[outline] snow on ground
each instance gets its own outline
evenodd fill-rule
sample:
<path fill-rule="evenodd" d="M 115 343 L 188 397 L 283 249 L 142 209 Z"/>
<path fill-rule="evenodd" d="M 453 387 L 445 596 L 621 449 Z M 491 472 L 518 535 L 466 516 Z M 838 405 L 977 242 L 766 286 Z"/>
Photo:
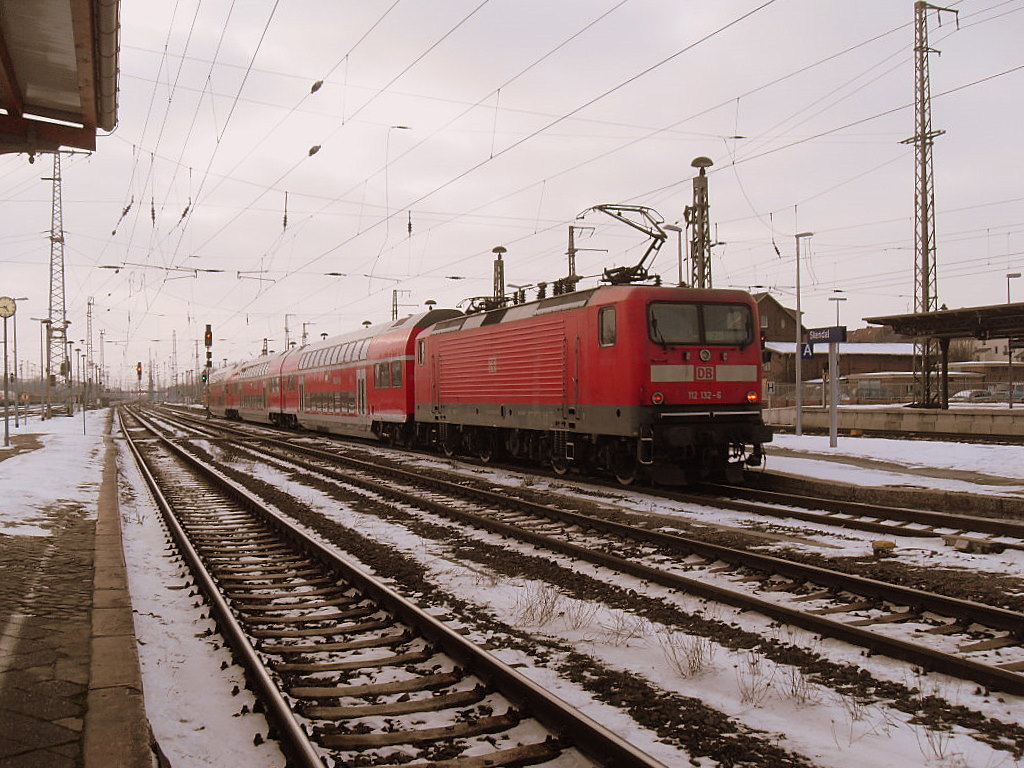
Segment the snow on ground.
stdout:
<path fill-rule="evenodd" d="M 174 768 L 191 768 L 238 765 L 254 768 L 278 768 L 286 762 L 275 741 L 254 745 L 257 733 L 266 740 L 269 725 L 263 716 L 252 712 L 255 698 L 246 688 L 241 667 L 232 664 L 231 653 L 221 645 L 212 620 L 198 602 L 184 566 L 170 547 L 170 539 L 131 457 L 121 456 L 119 462 L 121 488 L 120 501 L 123 540 L 142 672 L 147 712 L 155 737 Z"/>
<path fill-rule="evenodd" d="M 759 654 L 725 648 L 705 638 L 692 638 L 621 610 L 564 596 L 549 584 L 524 578 L 511 580 L 453 558 L 444 541 L 425 541 L 402 527 L 340 506 L 324 494 L 306 489 L 303 500 L 326 517 L 345 523 L 378 543 L 387 544 L 429 568 L 429 581 L 457 598 L 486 607 L 500 621 L 577 648 L 613 668 L 630 671 L 666 691 L 698 698 L 747 726 L 775 736 L 780 746 L 812 758 L 820 767 L 845 768 L 850 765 L 847 749 L 857 749 L 857 766 L 887 768 L 898 753 L 904 766 L 932 765 L 937 750 L 964 758 L 963 765 L 999 765 L 1006 755 L 960 732 L 927 737 L 924 730 L 909 723 L 907 715 L 881 705 L 863 704 L 808 680 L 799 670 L 763 659 Z M 691 613 L 715 612 L 713 618 L 796 645 L 813 648 L 831 660 L 867 668 L 877 677 L 909 686 L 932 687 L 936 694 L 984 711 L 989 716 L 1014 722 L 1023 710 L 1018 702 L 986 704 L 980 697 L 964 693 L 978 687 L 938 675 L 916 680 L 908 665 L 882 657 L 863 658 L 861 650 L 837 641 L 823 640 L 801 630 L 779 629 L 767 618 L 724 606 L 708 607 L 703 601 L 562 556 L 541 552 L 494 534 L 480 533 L 476 539 L 547 559 L 601 581 L 609 579 L 619 588 L 664 599 Z M 593 700 L 592 695 L 569 684 L 518 651 L 498 649 L 496 655 L 593 718 L 670 766 L 681 754 L 613 708 Z M 262 467 L 257 476 L 279 488 L 288 487 L 293 481 L 271 469 Z M 418 515 L 432 524 L 459 531 L 459 525 L 429 514 Z M 698 670 L 691 672 L 687 665 L 696 655 L 705 657 Z"/>
<path fill-rule="evenodd" d="M 429 567 L 433 575 L 451 594 L 485 603 L 501 619 L 583 649 L 610 665 L 633 670 L 669 690 L 699 697 L 746 724 L 779 735 L 780 742 L 822 765 L 848 766 L 853 752 L 858 766 L 889 766 L 895 757 L 904 766 L 1015 765 L 1008 753 L 994 751 L 963 733 L 932 735 L 905 722 L 906 716 L 880 706 L 865 706 L 800 680 L 790 670 L 714 645 L 703 649 L 711 658 L 699 673 L 683 674 L 668 661 L 668 646 L 677 641 L 664 627 L 645 626 L 639 635 L 631 630 L 636 618 L 605 606 L 565 602 L 559 619 L 531 624 L 523 608 L 548 586 L 525 579 L 509 581 L 453 561 L 439 544 L 425 543 L 402 532 L 401 528 L 364 519 L 360 523 Z M 278 766 L 284 763 L 273 743 L 253 747 L 253 736 L 268 730 L 261 716 L 242 713 L 253 704 L 245 691 L 233 698 L 230 689 L 241 681 L 237 668 L 220 669 L 229 656 L 205 631 L 212 623 L 199 615 L 178 563 L 172 559 L 158 515 L 137 473 L 121 460 L 122 520 L 149 717 L 160 744 L 176 768 L 222 765 Z M 861 484 L 939 487 L 983 493 L 1015 493 L 1024 489 L 1024 468 L 1020 447 L 841 437 L 837 449 L 828 448 L 828 437 L 777 435 L 772 446 L 800 456 L 769 456 L 769 469 Z M 33 419 L 12 430 L 20 447 L 28 435 L 40 435 L 41 450 L 0 449 L 0 531 L 11 536 L 47 535 L 41 525 L 46 507 L 60 500 L 95 509 L 102 465 L 102 433 L 108 413 L 100 411 L 78 418 Z M 588 714 L 633 737 L 664 758 L 664 747 L 620 714 L 540 668 L 527 668 L 540 682 L 554 686 L 564 698 L 586 704 Z M 839 642 L 819 641 L 794 631 L 785 638 L 789 643 L 816 644 L 831 658 L 845 658 L 869 668 L 877 677 L 906 681 L 906 665 L 879 658 L 866 659 Z M 932 682 L 937 693 L 1005 720 L 1020 714 L 1021 704 L 1014 698 L 984 706 L 970 692 L 958 693 L 956 682 Z M 626 492 L 606 496 L 616 502 L 666 514 L 665 504 Z M 982 486 L 964 479 L 939 479 L 963 471 L 1010 478 L 1011 485 Z M 720 608 L 720 619 L 771 632 L 768 621 Z M 878 470 L 827 460 L 823 457 L 871 459 L 894 465 Z M 977 567 L 993 561 L 951 552 L 943 563 Z M 847 544 L 830 537 L 826 546 L 860 548 L 867 540 L 852 531 Z M 523 484 L 521 474 L 493 472 L 495 482 Z M 672 596 L 687 611 L 701 610 L 691 598 Z M 323 505 L 327 515 L 350 514 L 335 503 Z M 725 518 L 719 510 L 716 522 L 742 525 L 741 517 Z M 1016 561 L 1003 564 L 1017 576 L 1023 566 Z M 698 517 L 707 512 L 686 508 L 674 512 Z M 573 616 L 589 617 L 586 627 L 570 620 Z M 508 663 L 530 662 L 508 652 Z M 931 476 L 910 473 L 933 468 Z"/>
<path fill-rule="evenodd" d="M 880 438 L 839 436 L 836 448 L 830 447 L 828 435 L 809 435 L 775 434 L 767 450 L 766 470 L 804 476 L 822 480 L 846 482 L 875 486 L 895 485 L 977 493 L 1024 494 L 1024 448 L 1018 445 L 994 445 L 915 440 L 911 441 Z M 1007 479 L 1007 484 L 993 485 L 943 476 L 943 470 L 955 473 L 973 473 Z M 868 468 L 841 462 L 845 458 L 884 462 L 895 466 L 884 468 Z M 913 470 L 931 470 L 924 475 Z"/>
<path fill-rule="evenodd" d="M 83 420 L 80 412 L 75 418 L 61 417 L 41 422 L 37 415 L 27 419 L 19 416 L 17 427 L 12 409 L 8 419 L 9 445 L 0 447 L 0 533 L 22 536 L 48 536 L 48 530 L 40 525 L 48 519 L 47 510 L 61 504 L 80 504 L 94 518 L 103 464 L 103 434 L 107 418 L 107 411 L 88 412 Z M 29 450 L 40 443 L 43 450 Z"/>

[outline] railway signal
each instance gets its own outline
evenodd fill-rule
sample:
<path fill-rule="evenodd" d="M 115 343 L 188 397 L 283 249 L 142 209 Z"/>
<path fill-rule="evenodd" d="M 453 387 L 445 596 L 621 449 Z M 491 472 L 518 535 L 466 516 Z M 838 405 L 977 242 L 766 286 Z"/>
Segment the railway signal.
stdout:
<path fill-rule="evenodd" d="M 206 348 L 206 364 L 201 376 L 203 383 L 207 383 L 209 376 L 209 372 L 212 367 L 212 329 L 211 324 L 206 324 L 204 334 L 204 345 Z"/>
<path fill-rule="evenodd" d="M 142 376 L 143 366 L 140 360 L 136 365 L 136 372 L 138 381 L 141 382 Z"/>

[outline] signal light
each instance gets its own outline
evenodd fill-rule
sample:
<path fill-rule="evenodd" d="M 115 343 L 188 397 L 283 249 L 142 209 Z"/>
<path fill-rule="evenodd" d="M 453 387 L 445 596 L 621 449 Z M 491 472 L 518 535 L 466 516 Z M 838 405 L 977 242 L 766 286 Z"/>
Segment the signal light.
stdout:
<path fill-rule="evenodd" d="M 210 324 L 206 324 L 204 334 L 204 346 L 208 348 L 212 347 L 212 329 Z"/>
<path fill-rule="evenodd" d="M 201 379 L 204 384 L 208 382 L 208 378 L 209 376 L 208 371 L 204 369 L 201 374 Z"/>
<path fill-rule="evenodd" d="M 136 366 L 136 369 L 137 377 L 140 381 L 141 380 L 143 367 L 141 361 L 139 361 Z"/>

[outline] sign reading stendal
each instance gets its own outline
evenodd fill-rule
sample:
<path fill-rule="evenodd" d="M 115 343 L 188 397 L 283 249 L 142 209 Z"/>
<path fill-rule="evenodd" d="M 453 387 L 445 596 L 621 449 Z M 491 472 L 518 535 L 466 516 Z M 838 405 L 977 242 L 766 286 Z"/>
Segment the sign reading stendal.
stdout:
<path fill-rule="evenodd" d="M 847 330 L 845 326 L 833 326 L 831 327 L 808 329 L 808 341 L 811 343 L 841 343 L 846 342 L 847 334 Z"/>

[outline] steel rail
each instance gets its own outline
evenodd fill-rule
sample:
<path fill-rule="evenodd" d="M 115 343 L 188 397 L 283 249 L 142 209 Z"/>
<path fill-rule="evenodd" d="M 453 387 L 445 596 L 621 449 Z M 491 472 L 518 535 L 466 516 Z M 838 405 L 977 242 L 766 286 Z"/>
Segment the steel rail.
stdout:
<path fill-rule="evenodd" d="M 170 503 L 161 490 L 159 484 L 125 424 L 120 409 L 118 409 L 119 427 L 156 504 L 179 551 L 188 564 L 194 579 L 208 601 L 220 632 L 239 659 L 245 669 L 250 683 L 266 709 L 267 716 L 276 727 L 283 750 L 297 768 L 324 768 L 320 755 L 294 717 L 290 707 L 250 642 L 178 520 Z"/>
<path fill-rule="evenodd" d="M 533 513 L 558 519 L 563 522 L 642 541 L 648 543 L 789 577 L 813 582 L 826 587 L 854 591 L 865 596 L 889 601 L 979 623 L 994 629 L 1010 631 L 1024 640 L 1024 614 L 1011 610 L 889 583 L 878 580 L 787 560 L 783 558 L 722 546 L 675 534 L 619 523 L 517 498 L 515 504 Z M 426 484 L 445 493 L 500 507 L 510 504 L 509 496 L 503 493 L 477 488 L 399 468 L 389 467 L 388 474 L 412 484 Z M 307 446 L 302 446 L 272 438 L 260 437 L 256 439 L 304 454 L 358 468 L 371 473 L 380 471 L 376 464 Z M 346 475 L 336 478 L 358 484 L 358 480 Z M 310 466 L 321 472 L 325 468 Z"/>
<path fill-rule="evenodd" d="M 321 466 L 309 465 L 309 469 L 331 475 L 336 479 L 382 493 L 407 504 L 461 520 L 506 536 L 625 572 L 659 584 L 760 613 L 810 631 L 840 639 L 871 650 L 1013 694 L 1024 695 L 1024 675 L 966 659 L 750 596 L 688 577 L 668 573 L 609 554 L 582 547 L 427 499 L 419 495 L 340 473 Z M 1004 609 L 785 560 L 781 558 L 715 545 L 679 535 L 633 527 L 515 498 L 514 504 L 529 511 L 570 524 L 627 537 L 765 572 L 772 573 L 947 616 L 957 623 L 966 621 L 1013 633 L 1019 640 L 1024 629 L 1024 614 Z M 506 495 L 390 467 L 387 473 L 411 483 L 423 484 L 462 498 L 469 497 L 499 507 L 506 507 L 513 501 Z M 333 462 L 339 462 L 371 473 L 380 469 L 372 463 L 270 437 L 249 438 Z"/>
<path fill-rule="evenodd" d="M 915 523 L 963 531 L 1024 538 L 1024 522 L 1010 519 L 890 506 L 885 506 L 864 502 L 830 499 L 791 492 L 723 485 L 711 487 L 713 491 L 728 493 L 740 498 L 711 499 L 715 504 L 724 501 L 736 509 L 763 512 L 759 499 L 772 504 L 790 504 L 812 509 Z M 837 525 L 855 527 L 862 522 L 870 525 L 869 521 L 861 521 L 815 515 L 803 519 L 814 519 Z M 707 503 L 708 499 L 699 495 L 681 494 L 669 496 L 696 503 Z M 948 534 L 903 528 L 904 535 L 941 536 Z M 790 514 L 790 509 L 778 509 L 780 515 Z"/>
<path fill-rule="evenodd" d="M 299 541 L 307 554 L 340 569 L 344 578 L 400 619 L 413 626 L 428 640 L 468 671 L 492 685 L 560 738 L 564 739 L 597 765 L 621 768 L 668 768 L 665 765 L 591 719 L 482 649 L 385 585 L 380 580 L 340 559 L 335 552 L 291 526 L 267 509 L 263 501 L 239 484 L 190 454 L 172 440 L 156 435 L 167 448 L 253 513 L 265 518 L 273 527 Z"/>
<path fill-rule="evenodd" d="M 692 493 L 646 487 L 641 491 L 669 500 L 706 506 L 710 504 L 735 511 L 796 519 L 881 534 L 930 538 L 977 533 L 1020 538 L 1021 542 L 1005 541 L 992 542 L 1005 548 L 1024 550 L 1024 522 L 1007 518 L 952 513 L 935 510 L 922 510 L 899 506 L 885 506 L 873 503 L 806 495 L 801 493 L 750 487 L 715 484 L 706 484 L 709 493 Z M 932 530 L 907 528 L 902 525 L 884 522 L 888 520 L 953 529 L 959 533 L 944 533 Z M 621 490 L 621 486 L 591 476 L 587 481 Z M 195 417 L 175 410 L 175 416 L 195 422 Z M 848 518 L 822 514 L 812 510 L 852 515 Z M 241 435 L 247 433 L 221 425 L 221 429 L 229 430 Z M 269 436 L 258 436 L 253 439 L 272 440 L 277 439 Z M 297 449 L 306 447 L 283 441 Z M 781 506 L 786 504 L 804 508 L 796 509 Z M 733 494 L 736 498 L 729 498 L 721 493 Z M 248 425 L 261 428 L 265 425 Z M 876 518 L 867 521 L 864 517 Z"/>

